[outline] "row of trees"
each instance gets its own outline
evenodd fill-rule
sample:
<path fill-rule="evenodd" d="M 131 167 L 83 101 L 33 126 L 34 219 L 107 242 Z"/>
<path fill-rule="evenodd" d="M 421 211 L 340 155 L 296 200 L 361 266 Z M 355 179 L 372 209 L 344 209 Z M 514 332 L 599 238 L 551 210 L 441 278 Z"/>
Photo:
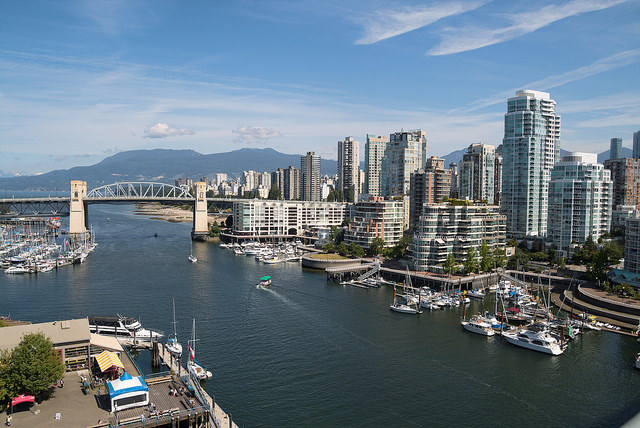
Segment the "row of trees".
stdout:
<path fill-rule="evenodd" d="M 370 257 L 374 257 L 378 255 L 382 255 L 386 258 L 395 259 L 401 258 L 406 254 L 412 239 L 410 235 L 404 235 L 394 247 L 385 248 L 385 241 L 379 237 L 374 238 L 366 251 L 359 245 L 355 243 L 351 243 L 347 246 L 344 240 L 345 229 L 332 226 L 329 241 L 323 248 L 323 251 L 330 253 L 337 253 L 343 256 L 362 257 L 366 255 Z"/>
<path fill-rule="evenodd" d="M 464 259 L 461 263 L 462 269 L 466 274 L 488 272 L 495 268 L 504 267 L 506 262 L 504 248 L 496 247 L 492 250 L 484 240 L 477 250 L 475 247 L 470 247 L 467 251 Z M 460 271 L 459 263 L 450 251 L 443 266 L 444 272 L 450 274 Z"/>
<path fill-rule="evenodd" d="M 43 333 L 26 334 L 18 345 L 12 351 L 3 350 L 0 354 L 0 404 L 6 402 L 11 398 L 24 393 L 35 395 L 39 395 L 46 392 L 62 378 L 65 371 L 65 367 L 60 358 L 58 352 L 54 349 L 53 344 Z"/>

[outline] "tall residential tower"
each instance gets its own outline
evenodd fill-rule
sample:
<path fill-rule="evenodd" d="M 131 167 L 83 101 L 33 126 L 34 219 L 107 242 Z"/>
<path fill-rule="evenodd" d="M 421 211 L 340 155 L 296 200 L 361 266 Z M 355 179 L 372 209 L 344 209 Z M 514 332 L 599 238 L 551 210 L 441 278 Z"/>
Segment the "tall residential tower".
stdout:
<path fill-rule="evenodd" d="M 501 212 L 507 216 L 507 233 L 510 237 L 545 236 L 547 231 L 548 187 L 551 171 L 555 162 L 559 159 L 561 118 L 556 113 L 556 102 L 550 98 L 550 93 L 528 90 L 519 90 L 514 98 L 508 98 L 503 145 L 503 163 Z"/>
<path fill-rule="evenodd" d="M 353 192 L 353 201 L 357 201 L 359 193 L 361 192 L 360 185 L 360 142 L 351 137 L 347 137 L 342 141 L 338 141 L 338 160 L 337 164 L 338 172 L 338 188 L 342 190 L 346 196 L 351 189 Z"/>
<path fill-rule="evenodd" d="M 380 179 L 382 162 L 388 142 L 389 142 L 388 137 L 384 136 L 368 135 L 365 145 L 365 170 L 364 193 L 368 194 L 372 196 L 377 196 L 381 195 L 380 183 Z"/>

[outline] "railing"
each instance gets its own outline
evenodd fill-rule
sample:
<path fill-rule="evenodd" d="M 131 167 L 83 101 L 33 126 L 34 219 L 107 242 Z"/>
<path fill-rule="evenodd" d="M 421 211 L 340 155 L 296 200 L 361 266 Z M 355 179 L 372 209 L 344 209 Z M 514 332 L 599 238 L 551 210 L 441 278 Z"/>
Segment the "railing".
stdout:
<path fill-rule="evenodd" d="M 93 189 L 87 193 L 86 199 L 178 199 L 193 200 L 194 198 L 187 189 L 163 183 L 147 182 L 121 182 L 103 186 Z"/>

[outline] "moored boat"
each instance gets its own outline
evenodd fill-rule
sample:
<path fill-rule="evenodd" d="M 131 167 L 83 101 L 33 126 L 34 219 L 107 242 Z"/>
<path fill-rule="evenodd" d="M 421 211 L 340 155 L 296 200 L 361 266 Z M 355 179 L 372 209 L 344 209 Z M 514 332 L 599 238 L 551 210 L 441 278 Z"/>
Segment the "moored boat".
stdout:
<path fill-rule="evenodd" d="M 555 355 L 561 355 L 564 351 L 561 341 L 552 335 L 547 328 L 544 327 L 537 330 L 531 328 L 522 330 L 516 333 L 502 333 L 508 342 L 518 346 L 544 353 Z"/>
<path fill-rule="evenodd" d="M 490 322 L 489 322 L 479 315 L 475 315 L 468 320 L 470 321 L 462 321 L 461 325 L 468 331 L 486 336 L 493 336 L 495 333 Z"/>
<path fill-rule="evenodd" d="M 115 317 L 111 316 L 97 316 L 89 317 L 89 327 L 91 333 L 102 334 L 126 336 L 147 341 L 153 338 L 160 338 L 164 336 L 161 333 L 143 328 L 140 322 L 134 318 L 120 315 Z"/>

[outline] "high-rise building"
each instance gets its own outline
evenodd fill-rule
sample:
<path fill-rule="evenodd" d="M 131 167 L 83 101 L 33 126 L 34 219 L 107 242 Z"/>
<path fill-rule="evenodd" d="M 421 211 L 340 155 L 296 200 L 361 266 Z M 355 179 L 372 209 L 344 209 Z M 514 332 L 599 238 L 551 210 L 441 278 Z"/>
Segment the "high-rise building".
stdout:
<path fill-rule="evenodd" d="M 301 199 L 307 201 L 322 201 L 321 186 L 321 157 L 313 152 L 307 152 L 307 155 L 301 157 Z"/>
<path fill-rule="evenodd" d="M 280 191 L 281 198 L 284 199 L 285 177 L 284 168 L 278 168 L 277 170 L 271 173 L 271 188 L 277 187 Z"/>
<path fill-rule="evenodd" d="M 604 166 L 611 171 L 611 179 L 613 182 L 613 206 L 616 207 L 620 205 L 631 205 L 636 207 L 636 209 L 640 209 L 640 159 L 628 158 L 620 158 L 616 159 L 609 159 L 604 162 Z"/>
<path fill-rule="evenodd" d="M 505 234 L 505 216 L 499 214 L 499 207 L 488 205 L 453 205 L 445 204 L 428 204 L 424 206 L 411 246 L 411 257 L 415 271 L 433 271 L 443 273 L 443 265 L 449 253 L 453 254 L 456 261 L 463 262 L 470 247 L 478 247 L 485 241 L 490 248 L 504 248 L 506 239 Z"/>
<path fill-rule="evenodd" d="M 410 180 L 410 174 L 419 169 L 424 168 L 427 157 L 427 143 L 426 134 L 422 129 L 397 132 L 390 135 L 389 142 L 386 149 L 382 163 L 381 182 L 381 192 L 383 196 L 397 196 L 409 194 Z"/>
<path fill-rule="evenodd" d="M 459 170 L 460 184 L 459 195 L 459 199 L 484 200 L 488 203 L 493 203 L 494 199 L 495 157 L 495 148 L 493 145 L 481 144 L 471 144 L 463 157 Z"/>
<path fill-rule="evenodd" d="M 450 196 L 451 186 L 451 169 L 444 169 L 444 159 L 433 156 L 427 159 L 425 169 L 420 169 L 412 173 L 410 177 L 409 228 L 412 232 L 416 230 L 424 204 L 442 202 L 444 198 Z"/>
<path fill-rule="evenodd" d="M 459 190 L 459 174 L 458 163 L 453 162 L 449 164 L 449 169 L 451 177 L 451 181 L 450 194 L 452 198 L 458 198 Z"/>
<path fill-rule="evenodd" d="M 638 131 L 633 134 L 633 158 L 636 159 L 640 159 L 640 131 Z"/>
<path fill-rule="evenodd" d="M 380 186 L 382 159 L 383 159 L 387 145 L 389 141 L 388 137 L 384 136 L 367 135 L 367 139 L 365 145 L 365 176 L 364 193 L 368 194 L 372 196 L 377 196 L 381 195 L 381 190 Z"/>
<path fill-rule="evenodd" d="M 640 274 L 640 214 L 637 210 L 632 216 L 626 220 L 625 235 L 624 267 L 624 270 L 636 274 Z"/>
<path fill-rule="evenodd" d="M 622 156 L 622 138 L 612 138 L 610 141 L 609 159 L 614 159 L 621 158 Z"/>
<path fill-rule="evenodd" d="M 596 240 L 611 229 L 611 201 L 613 185 L 610 171 L 597 162 L 597 155 L 588 153 L 576 153 L 565 155 L 560 162 L 556 163 L 552 171 L 549 186 L 548 230 L 547 236 L 559 250 L 569 251 L 571 242 L 584 243 L 590 235 Z"/>
<path fill-rule="evenodd" d="M 501 144 L 496 150 L 494 164 L 494 205 L 500 205 L 501 198 L 502 192 L 502 171 L 503 167 L 502 148 Z"/>
<path fill-rule="evenodd" d="M 357 201 L 359 193 L 361 193 L 359 168 L 360 162 L 360 142 L 351 137 L 347 137 L 342 141 L 338 141 L 338 187 L 345 193 L 345 198 L 350 189 L 353 191 L 353 201 Z"/>
<path fill-rule="evenodd" d="M 290 165 L 288 168 L 284 170 L 284 188 L 283 193 L 284 199 L 289 200 L 301 200 L 301 177 L 300 170 Z"/>
<path fill-rule="evenodd" d="M 379 197 L 373 197 L 368 201 L 360 201 L 354 205 L 354 218 L 349 222 L 348 229 L 345 231 L 344 240 L 346 244 L 354 243 L 368 250 L 373 239 L 380 238 L 384 241 L 386 248 L 395 245 L 402 238 L 403 232 L 403 205 L 402 201 L 386 201 Z"/>
<path fill-rule="evenodd" d="M 508 99 L 503 144 L 503 160 L 501 212 L 507 216 L 507 234 L 512 237 L 544 236 L 547 231 L 548 186 L 551 171 L 555 162 L 559 159 L 560 141 L 560 116 L 556 114 L 556 103 L 548 93 L 529 90 L 522 90 L 517 92 L 515 97 Z"/>

